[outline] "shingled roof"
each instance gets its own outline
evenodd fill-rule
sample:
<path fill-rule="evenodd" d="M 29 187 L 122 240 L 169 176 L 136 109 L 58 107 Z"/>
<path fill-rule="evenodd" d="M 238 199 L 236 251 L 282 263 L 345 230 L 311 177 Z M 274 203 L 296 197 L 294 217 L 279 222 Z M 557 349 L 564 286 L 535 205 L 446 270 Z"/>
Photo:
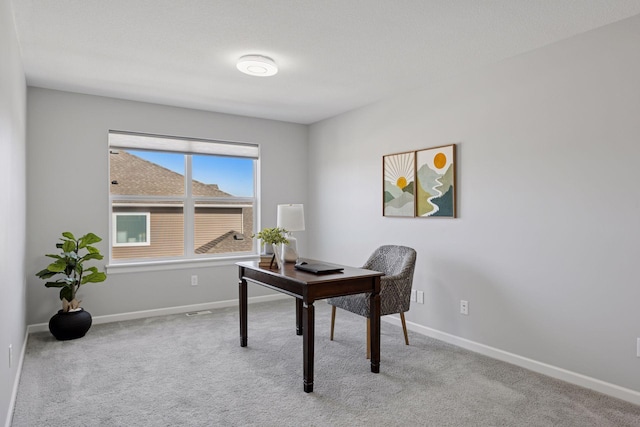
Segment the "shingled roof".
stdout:
<path fill-rule="evenodd" d="M 184 176 L 152 162 L 147 161 L 124 150 L 110 150 L 110 170 L 111 194 L 122 195 L 169 195 L 184 194 Z M 199 196 L 220 197 L 233 197 L 232 195 L 219 189 L 218 184 L 207 184 L 194 180 L 192 180 L 193 193 Z"/>

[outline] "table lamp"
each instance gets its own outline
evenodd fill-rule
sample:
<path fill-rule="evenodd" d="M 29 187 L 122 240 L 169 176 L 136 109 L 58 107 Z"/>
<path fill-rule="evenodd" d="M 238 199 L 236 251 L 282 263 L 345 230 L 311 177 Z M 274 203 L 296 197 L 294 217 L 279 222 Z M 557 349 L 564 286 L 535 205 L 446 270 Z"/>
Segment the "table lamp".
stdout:
<path fill-rule="evenodd" d="M 304 215 L 303 204 L 281 204 L 277 206 L 277 227 L 284 228 L 287 232 L 287 239 L 290 244 L 283 244 L 283 260 L 286 262 L 296 262 L 298 258 L 297 245 L 296 237 L 293 237 L 292 232 L 305 230 Z"/>

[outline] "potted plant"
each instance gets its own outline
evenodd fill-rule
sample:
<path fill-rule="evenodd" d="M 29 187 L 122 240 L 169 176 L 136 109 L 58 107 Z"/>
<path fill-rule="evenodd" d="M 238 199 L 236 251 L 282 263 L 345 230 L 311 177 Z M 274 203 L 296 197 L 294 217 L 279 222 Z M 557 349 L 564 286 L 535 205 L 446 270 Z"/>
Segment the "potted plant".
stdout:
<path fill-rule="evenodd" d="M 287 231 L 283 228 L 276 227 L 272 228 L 266 228 L 251 236 L 260 239 L 262 246 L 266 253 L 271 246 L 274 254 L 271 260 L 270 267 L 275 260 L 278 267 L 280 267 L 281 257 L 281 245 L 290 243 L 286 237 Z"/>
<path fill-rule="evenodd" d="M 77 238 L 70 232 L 62 232 L 62 242 L 55 245 L 63 252 L 59 254 L 46 254 L 46 256 L 56 260 L 35 275 L 46 281 L 45 286 L 49 288 L 60 288 L 59 296 L 62 303 L 62 309 L 50 319 L 49 328 L 52 334 L 59 340 L 67 340 L 79 338 L 85 335 L 91 325 L 91 315 L 80 307 L 80 301 L 76 298 L 78 289 L 84 284 L 102 282 L 106 279 L 106 273 L 99 271 L 96 266 L 86 267 L 85 262 L 92 260 L 100 260 L 104 258 L 93 244 L 103 240 L 92 232 Z M 58 276 L 55 280 L 51 280 L 54 276 Z"/>

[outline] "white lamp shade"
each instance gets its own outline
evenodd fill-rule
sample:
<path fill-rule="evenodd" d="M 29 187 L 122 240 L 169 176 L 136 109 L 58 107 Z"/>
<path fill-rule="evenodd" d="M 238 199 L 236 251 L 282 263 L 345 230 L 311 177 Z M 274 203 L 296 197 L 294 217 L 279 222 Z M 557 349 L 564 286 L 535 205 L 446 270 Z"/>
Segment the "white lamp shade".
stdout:
<path fill-rule="evenodd" d="M 290 232 L 295 231 L 300 231 L 305 230 L 304 213 L 304 209 L 302 204 L 282 204 L 277 206 L 277 227 L 283 228 Z"/>

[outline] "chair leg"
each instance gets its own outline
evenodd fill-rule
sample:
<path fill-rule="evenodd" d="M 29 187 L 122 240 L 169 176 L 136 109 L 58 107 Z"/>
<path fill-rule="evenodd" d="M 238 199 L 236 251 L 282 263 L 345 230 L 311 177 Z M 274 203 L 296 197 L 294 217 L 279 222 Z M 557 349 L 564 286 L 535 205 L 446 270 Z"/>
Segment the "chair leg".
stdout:
<path fill-rule="evenodd" d="M 331 321 L 330 336 L 330 340 L 332 340 L 333 342 L 334 336 L 334 327 L 335 323 L 336 307 L 334 306 L 332 306 Z"/>
<path fill-rule="evenodd" d="M 404 334 L 405 342 L 406 345 L 409 345 L 408 335 L 407 330 L 405 318 L 404 313 L 400 313 L 400 316 Z"/>
<path fill-rule="evenodd" d="M 370 333 L 371 323 L 370 318 L 367 318 L 366 338 L 366 342 L 367 350 L 366 358 L 369 359 L 371 358 L 371 350 Z"/>

